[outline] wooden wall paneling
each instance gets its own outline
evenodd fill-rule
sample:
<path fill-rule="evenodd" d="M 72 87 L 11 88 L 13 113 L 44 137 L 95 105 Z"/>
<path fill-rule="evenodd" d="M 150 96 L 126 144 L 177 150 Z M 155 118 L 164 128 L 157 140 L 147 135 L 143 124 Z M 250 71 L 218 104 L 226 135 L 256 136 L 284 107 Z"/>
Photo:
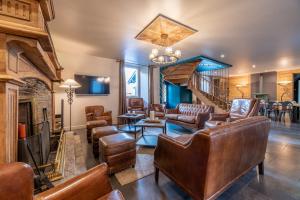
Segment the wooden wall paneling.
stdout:
<path fill-rule="evenodd" d="M 296 69 L 294 70 L 278 71 L 277 74 L 277 82 L 284 81 L 293 81 L 293 74 L 300 73 L 300 69 Z M 288 94 L 287 94 L 283 97 L 283 101 L 288 101 L 293 100 L 294 96 L 294 91 L 293 93 L 294 87 L 294 82 L 290 83 L 286 86 L 288 89 Z M 283 86 L 277 84 L 277 100 L 280 101 L 281 99 L 281 95 L 283 94 L 284 90 Z"/>
<path fill-rule="evenodd" d="M 2 0 L 2 9 L 0 9 L 0 15 L 2 15 L 3 20 L 24 25 L 36 27 L 43 29 L 43 28 L 39 22 L 40 18 L 42 18 L 42 14 L 39 10 L 39 5 L 38 1 L 32 0 Z"/>
<path fill-rule="evenodd" d="M 229 100 L 231 100 L 235 98 L 240 98 L 242 97 L 241 94 L 238 90 L 236 86 L 237 85 L 241 84 L 245 84 L 246 86 L 242 88 L 239 89 L 244 92 L 244 98 L 250 98 L 251 96 L 251 80 L 250 75 L 245 75 L 243 76 L 237 76 L 229 77 Z"/>
<path fill-rule="evenodd" d="M 13 162 L 17 161 L 17 141 L 18 137 L 17 133 L 18 117 L 18 86 L 5 82 L 0 82 L 0 93 L 1 97 L 0 100 L 1 104 L 0 113 L 0 121 L 1 119 L 0 128 L 0 163 L 6 163 Z"/>
<path fill-rule="evenodd" d="M 5 73 L 7 70 L 7 60 L 6 56 L 7 58 L 6 43 L 6 34 L 4 34 L 0 33 L 0 72 Z"/>

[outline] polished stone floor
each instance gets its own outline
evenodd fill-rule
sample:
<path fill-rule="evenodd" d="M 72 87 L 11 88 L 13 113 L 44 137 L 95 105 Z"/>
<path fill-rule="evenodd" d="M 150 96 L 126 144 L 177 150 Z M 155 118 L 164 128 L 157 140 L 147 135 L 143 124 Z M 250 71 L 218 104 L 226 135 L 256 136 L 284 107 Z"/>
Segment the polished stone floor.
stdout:
<path fill-rule="evenodd" d="M 217 199 L 221 200 L 225 200 L 229 199 L 238 200 L 256 199 L 261 200 L 265 199 L 292 200 L 300 199 L 300 124 L 294 124 L 279 122 L 278 123 L 272 122 L 272 126 L 269 137 L 265 162 L 265 176 L 258 176 L 255 169 L 254 169 L 238 180 Z M 191 199 L 188 195 L 179 188 L 175 184 L 162 174 L 160 174 L 160 180 L 158 185 L 155 184 L 154 179 L 154 175 L 152 174 L 137 181 L 124 186 L 120 186 L 116 179 L 112 176 L 111 180 L 113 187 L 122 191 L 127 200 L 133 200 L 138 199 L 145 200 L 174 200 Z M 84 142 L 80 143 L 85 147 L 81 148 L 84 153 L 86 167 L 90 168 L 98 164 L 98 161 L 93 157 L 91 145 L 86 142 L 85 135 L 85 130 L 81 130 L 76 132 Z M 168 125 L 168 134 L 173 135 L 177 135 L 183 133 L 190 133 L 186 130 L 173 125 Z"/>

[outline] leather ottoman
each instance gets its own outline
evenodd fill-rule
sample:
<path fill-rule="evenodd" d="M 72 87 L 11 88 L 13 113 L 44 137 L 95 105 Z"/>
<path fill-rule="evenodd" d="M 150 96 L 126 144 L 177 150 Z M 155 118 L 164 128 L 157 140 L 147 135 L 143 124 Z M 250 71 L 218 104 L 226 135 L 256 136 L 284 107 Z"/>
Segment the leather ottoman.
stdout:
<path fill-rule="evenodd" d="M 100 162 L 106 162 L 108 166 L 108 170 L 109 174 L 112 174 L 123 170 L 127 168 L 133 167 L 135 166 L 136 158 L 136 145 L 135 141 L 132 137 L 125 133 L 119 133 L 113 135 L 105 136 L 99 139 L 99 150 L 101 155 L 100 158 Z"/>
<path fill-rule="evenodd" d="M 102 127 L 97 127 L 92 129 L 92 143 L 94 156 L 97 157 L 99 156 L 99 139 L 102 137 L 110 135 L 116 134 L 118 133 L 118 129 L 114 126 L 106 126 Z"/>
<path fill-rule="evenodd" d="M 107 121 L 105 120 L 95 120 L 93 121 L 87 121 L 86 125 L 87 131 L 87 139 L 90 144 L 91 142 L 91 133 L 93 128 L 106 126 L 107 125 Z"/>

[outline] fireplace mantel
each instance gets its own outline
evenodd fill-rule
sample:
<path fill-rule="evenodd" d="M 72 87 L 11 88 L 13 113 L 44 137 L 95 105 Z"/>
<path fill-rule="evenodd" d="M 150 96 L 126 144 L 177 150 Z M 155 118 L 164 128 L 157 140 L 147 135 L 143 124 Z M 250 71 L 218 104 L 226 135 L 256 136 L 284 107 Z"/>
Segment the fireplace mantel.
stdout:
<path fill-rule="evenodd" d="M 61 81 L 61 73 L 62 67 L 60 66 L 55 53 L 50 33 L 49 34 L 47 23 L 55 18 L 53 7 L 52 0 L 2 0 L 0 6 L 0 163 L 14 162 L 17 158 L 17 137 L 18 114 L 19 87 L 25 84 L 24 78 L 35 78 L 40 80 L 45 83 L 51 92 L 53 92 L 53 83 Z M 52 106 L 54 106 L 54 99 L 52 96 Z"/>

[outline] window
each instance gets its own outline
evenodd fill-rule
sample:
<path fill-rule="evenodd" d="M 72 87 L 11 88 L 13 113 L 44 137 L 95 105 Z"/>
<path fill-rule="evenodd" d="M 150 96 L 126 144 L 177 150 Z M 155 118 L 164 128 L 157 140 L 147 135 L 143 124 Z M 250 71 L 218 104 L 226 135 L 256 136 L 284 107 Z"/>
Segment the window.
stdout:
<path fill-rule="evenodd" d="M 126 87 L 126 96 L 139 96 L 139 89 L 138 78 L 139 78 L 138 74 L 138 70 L 137 68 L 125 67 L 125 71 Z"/>
<path fill-rule="evenodd" d="M 126 66 L 125 69 L 126 89 L 126 96 L 129 97 L 139 97 L 143 98 L 145 102 L 148 102 L 148 68 L 143 66 Z"/>

